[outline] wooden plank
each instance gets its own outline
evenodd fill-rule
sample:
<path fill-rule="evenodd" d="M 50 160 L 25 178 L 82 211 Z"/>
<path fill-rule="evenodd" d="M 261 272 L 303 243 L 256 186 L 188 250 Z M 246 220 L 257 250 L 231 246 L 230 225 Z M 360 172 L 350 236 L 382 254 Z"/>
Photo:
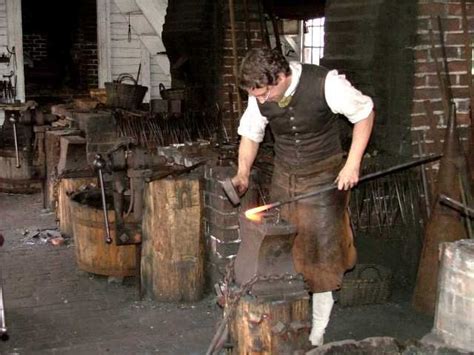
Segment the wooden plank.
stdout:
<path fill-rule="evenodd" d="M 22 18 L 21 9 L 21 1 L 13 0 L 6 0 L 6 9 L 8 25 L 8 44 L 9 48 L 15 47 L 16 65 L 15 72 L 17 83 L 16 92 L 17 90 L 17 98 L 23 102 L 25 101 L 25 84 L 24 69 L 23 46 Z"/>
<path fill-rule="evenodd" d="M 131 0 L 114 0 L 114 1 L 116 5 L 120 10 L 123 13 L 135 12 L 140 11 L 140 9 L 137 5 L 135 1 Z"/>
<path fill-rule="evenodd" d="M 161 52 L 165 51 L 165 48 L 160 36 L 154 35 L 141 35 L 140 38 L 141 40 L 149 51 L 150 55 L 155 55 L 159 52 Z"/>
<path fill-rule="evenodd" d="M 130 20 L 131 26 L 134 32 L 140 36 L 145 34 L 146 35 L 156 35 L 157 33 L 144 15 L 145 14 L 134 14 L 130 15 Z M 161 38 L 160 36 L 160 40 L 161 42 Z"/>
<path fill-rule="evenodd" d="M 97 46 L 98 52 L 98 81 L 99 87 L 104 88 L 104 83 L 112 81 L 111 44 L 110 21 L 110 0 L 97 0 L 97 32 L 98 40 Z"/>
<path fill-rule="evenodd" d="M 145 0 L 136 0 L 136 4 L 141 10 L 143 14 L 153 28 L 156 34 L 161 35 L 165 18 L 167 6 L 167 1 Z"/>
<path fill-rule="evenodd" d="M 147 49 L 144 45 L 142 45 L 141 54 L 142 55 L 141 62 L 141 68 L 139 82 L 142 85 L 148 87 L 148 90 L 145 96 L 144 101 L 145 102 L 149 102 L 151 93 L 150 94 L 151 81 L 150 58 L 150 54 Z"/>
<path fill-rule="evenodd" d="M 119 48 L 113 47 L 112 46 L 112 50 L 113 58 L 139 58 L 141 57 L 140 53 L 140 49 Z"/>

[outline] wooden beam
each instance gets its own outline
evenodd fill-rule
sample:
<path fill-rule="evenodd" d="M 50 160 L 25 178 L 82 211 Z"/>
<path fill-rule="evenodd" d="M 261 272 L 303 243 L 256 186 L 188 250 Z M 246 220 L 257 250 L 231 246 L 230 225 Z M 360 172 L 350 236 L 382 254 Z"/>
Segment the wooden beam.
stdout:
<path fill-rule="evenodd" d="M 140 10 L 140 8 L 138 7 L 136 2 L 132 0 L 114 0 L 117 6 L 120 10 L 120 11 L 124 13 L 124 14 L 131 13 L 139 12 Z"/>
<path fill-rule="evenodd" d="M 142 44 L 141 49 L 141 68 L 139 81 L 140 85 L 142 85 L 148 87 L 148 90 L 145 96 L 144 101 L 144 102 L 148 102 L 150 101 L 151 89 L 151 71 L 150 54 L 147 48 Z"/>
<path fill-rule="evenodd" d="M 167 5 L 167 1 L 145 0 L 136 0 L 136 4 L 141 10 L 146 18 L 157 34 L 161 36 L 165 19 Z"/>
<path fill-rule="evenodd" d="M 99 87 L 103 88 L 105 82 L 109 82 L 112 80 L 111 57 L 110 15 L 111 6 L 110 0 L 97 0 L 97 25 L 98 69 L 98 81 Z"/>
<path fill-rule="evenodd" d="M 156 35 L 140 35 L 139 37 L 143 43 L 148 49 L 151 55 L 155 55 L 159 52 L 161 52 L 165 50 L 165 48 L 163 42 L 161 41 L 161 37 L 160 37 Z"/>
<path fill-rule="evenodd" d="M 8 45 L 9 49 L 15 48 L 15 52 L 16 66 L 14 70 L 16 77 L 16 98 L 22 102 L 25 102 L 25 83 L 24 68 L 23 45 L 22 16 L 21 1 L 15 0 L 6 0 L 6 6 L 8 33 Z"/>

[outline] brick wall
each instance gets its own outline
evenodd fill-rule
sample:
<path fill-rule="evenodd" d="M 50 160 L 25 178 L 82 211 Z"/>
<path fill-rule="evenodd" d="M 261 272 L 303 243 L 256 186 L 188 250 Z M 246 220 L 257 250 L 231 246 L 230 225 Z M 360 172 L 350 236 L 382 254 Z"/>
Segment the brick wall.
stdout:
<path fill-rule="evenodd" d="M 84 89 L 93 88 L 98 86 L 98 67 L 97 44 L 97 25 L 96 2 L 95 0 L 84 0 L 80 2 L 79 13 L 79 25 L 74 36 L 75 37 L 75 41 L 73 45 L 73 60 L 77 65 L 77 71 L 79 78 L 79 86 Z"/>
<path fill-rule="evenodd" d="M 40 33 L 33 33 L 29 34 L 24 34 L 23 39 L 23 48 L 25 56 L 27 56 L 27 61 L 26 65 L 29 65 L 29 60 L 33 61 L 32 64 L 46 58 L 47 56 L 47 35 Z"/>
<path fill-rule="evenodd" d="M 223 113 L 223 121 L 228 133 L 231 137 L 238 138 L 236 133 L 240 118 L 238 114 L 238 96 L 233 68 L 234 64 L 234 59 L 232 49 L 232 34 L 229 9 L 227 0 L 221 8 L 222 14 L 223 42 L 219 72 L 221 73 L 218 84 L 218 100 Z M 245 28 L 245 13 L 243 5 L 243 0 L 234 0 L 235 26 L 235 32 L 238 61 L 238 66 L 245 55 L 247 50 L 247 44 Z M 247 1 L 248 11 L 248 27 L 250 34 L 252 48 L 255 48 L 264 46 L 262 33 L 261 33 L 258 7 L 256 2 Z M 245 92 L 241 91 L 242 105 L 242 113 L 246 106 L 246 96 Z"/>
<path fill-rule="evenodd" d="M 469 149 L 471 124 L 469 114 L 470 102 L 469 95 L 468 71 L 473 66 L 466 61 L 466 51 L 463 38 L 461 4 L 459 0 L 444 1 L 436 0 L 418 0 L 418 7 L 416 44 L 413 50 L 415 65 L 413 102 L 411 116 L 411 129 L 415 155 L 418 151 L 417 143 L 421 138 L 424 153 L 441 153 L 447 121 L 441 98 L 442 94 L 436 69 L 435 56 L 440 62 L 443 58 L 437 17 L 440 17 L 444 38 L 449 75 L 453 99 L 456 104 L 457 113 L 456 117 L 459 135 L 467 153 Z M 470 37 L 472 42 L 474 30 L 474 3 L 466 1 Z M 432 48 L 429 31 L 432 28 L 435 49 Z"/>
<path fill-rule="evenodd" d="M 221 29 L 219 25 L 220 3 L 213 0 L 184 0 L 169 2 L 163 28 L 162 37 L 170 63 L 170 72 L 172 80 L 172 88 L 188 87 L 204 92 L 201 109 L 212 107 L 214 109 L 216 93 L 216 84 L 219 74 L 216 63 L 221 40 Z"/>
<path fill-rule="evenodd" d="M 411 155 L 410 112 L 412 96 L 414 63 L 411 49 L 415 44 L 417 3 L 412 0 L 401 0 L 396 2 L 388 0 L 369 0 L 361 2 L 357 0 L 328 0 L 326 6 L 325 51 L 322 65 L 345 74 L 355 87 L 373 98 L 377 115 L 376 123 L 369 151 L 378 151 L 396 160 L 401 156 L 407 157 Z M 344 130 L 344 137 L 350 138 L 350 127 L 341 122 L 341 126 Z M 349 144 L 349 139 L 345 139 L 345 146 Z"/>

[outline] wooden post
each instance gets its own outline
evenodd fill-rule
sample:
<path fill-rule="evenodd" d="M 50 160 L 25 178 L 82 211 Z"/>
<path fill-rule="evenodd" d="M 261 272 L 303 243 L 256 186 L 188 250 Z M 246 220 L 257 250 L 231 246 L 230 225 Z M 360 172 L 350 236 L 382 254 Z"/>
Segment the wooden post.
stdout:
<path fill-rule="evenodd" d="M 145 188 L 144 199 L 145 209 L 142 226 L 143 236 L 142 242 L 141 275 L 142 289 L 144 294 L 161 301 L 196 301 L 202 297 L 204 289 L 204 246 L 202 226 L 203 206 L 202 208 L 201 185 L 199 178 L 190 174 L 186 177 L 162 179 L 150 182 Z"/>

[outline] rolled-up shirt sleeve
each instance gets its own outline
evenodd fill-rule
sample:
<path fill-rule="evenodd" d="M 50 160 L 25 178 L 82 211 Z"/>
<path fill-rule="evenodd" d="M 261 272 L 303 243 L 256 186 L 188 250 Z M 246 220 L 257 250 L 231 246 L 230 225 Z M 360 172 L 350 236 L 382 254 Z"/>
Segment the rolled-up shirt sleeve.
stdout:
<path fill-rule="evenodd" d="M 337 70 L 332 70 L 327 73 L 325 84 L 325 95 L 327 103 L 332 112 L 345 115 L 352 124 L 356 123 L 368 117 L 374 106 L 372 99 L 355 88 L 352 85 L 345 77 L 345 75 L 338 74 Z"/>
<path fill-rule="evenodd" d="M 248 101 L 247 107 L 240 120 L 240 123 L 238 129 L 238 134 L 251 140 L 257 143 L 261 143 L 264 137 L 265 132 L 265 128 L 268 122 L 268 120 L 263 116 L 261 114 L 255 97 L 249 96 Z"/>

